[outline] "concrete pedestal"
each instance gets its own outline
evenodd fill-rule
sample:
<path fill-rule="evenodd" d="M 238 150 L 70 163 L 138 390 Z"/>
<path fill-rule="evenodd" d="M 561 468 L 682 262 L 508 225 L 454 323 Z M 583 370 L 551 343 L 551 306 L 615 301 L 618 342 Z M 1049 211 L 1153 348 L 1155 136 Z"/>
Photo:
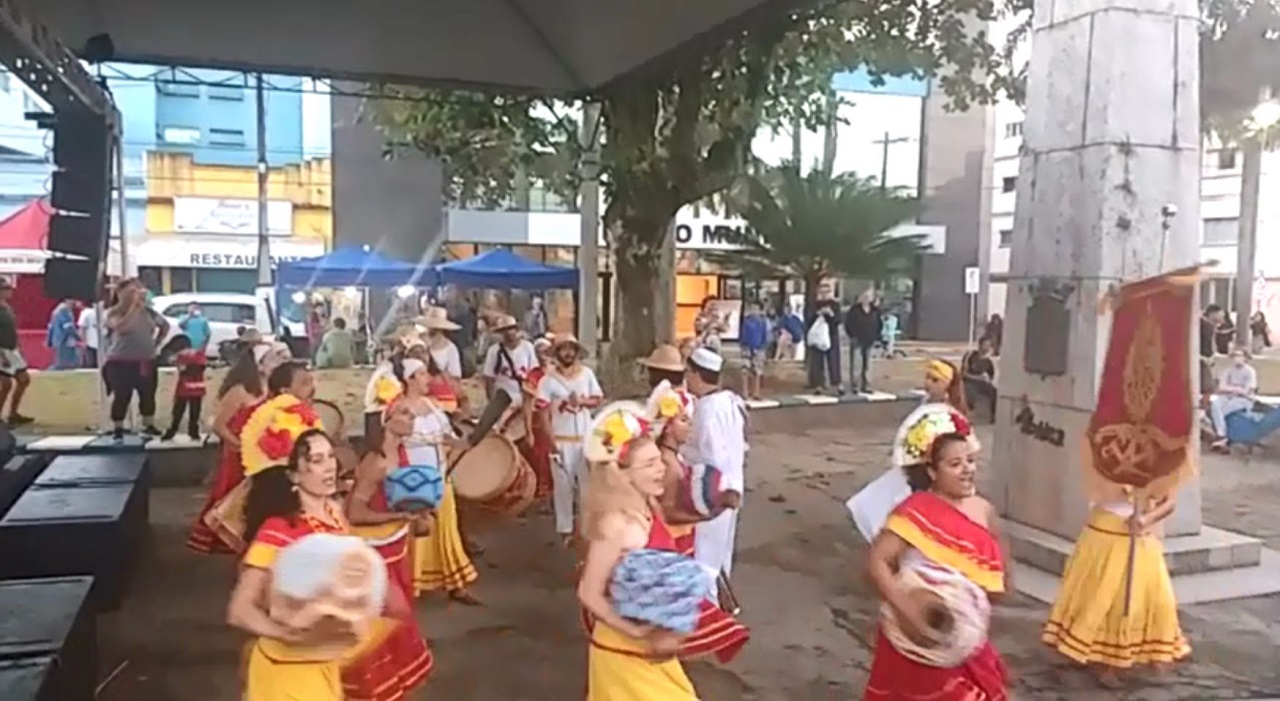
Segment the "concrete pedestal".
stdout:
<path fill-rule="evenodd" d="M 1198 9 L 1195 0 L 1155 4 L 1142 0 L 1036 0 L 1027 106 L 1008 288 L 1004 351 L 1000 359 L 1001 399 L 992 454 L 995 477 L 994 501 L 1008 520 L 1016 557 L 1032 568 L 1019 586 L 1035 597 L 1051 601 L 1062 565 L 1088 514 L 1081 465 L 1083 435 L 1095 403 L 1111 320 L 1099 312 L 1099 300 L 1112 286 L 1198 263 L 1200 144 L 1198 78 Z M 1166 547 L 1175 573 L 1181 577 L 1221 577 L 1238 582 L 1268 574 L 1269 583 L 1252 588 L 1280 590 L 1280 577 L 1269 576 L 1273 560 L 1255 540 L 1201 527 L 1200 483 L 1194 481 L 1182 488 L 1174 517 L 1166 523 Z M 1050 288 L 1061 298 L 1070 322 L 1051 334 L 1040 328 L 1036 340 L 1066 343 L 1066 372 L 1033 375 L 1026 370 L 1028 308 L 1038 293 Z M 1219 598 L 1232 598 L 1245 588 L 1223 586 Z M 1161 215 L 1171 206 L 1178 211 L 1174 218 Z M 1206 600 L 1175 587 L 1188 599 Z"/>

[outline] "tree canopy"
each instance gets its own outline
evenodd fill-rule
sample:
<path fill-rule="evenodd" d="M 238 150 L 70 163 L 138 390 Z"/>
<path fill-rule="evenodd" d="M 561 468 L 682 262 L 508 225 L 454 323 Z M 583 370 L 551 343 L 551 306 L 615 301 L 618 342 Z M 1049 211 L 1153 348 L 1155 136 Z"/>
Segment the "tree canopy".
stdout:
<path fill-rule="evenodd" d="M 887 191 L 871 179 L 851 173 L 833 175 L 827 169 L 815 168 L 804 176 L 794 164 L 785 164 L 747 178 L 733 209 L 747 222 L 750 231 L 737 240 L 743 250 L 724 255 L 734 262 L 757 271 L 806 280 L 811 293 L 822 279 L 836 274 L 866 280 L 878 280 L 909 271 L 919 253 L 924 251 L 923 236 L 890 234 L 895 227 L 913 219 L 920 209 L 917 198 L 891 189 Z"/>
<path fill-rule="evenodd" d="M 837 72 L 863 67 L 878 81 L 888 74 L 933 78 L 957 110 L 993 99 L 1009 75 L 1009 65 L 988 39 L 985 26 L 997 15 L 991 0 L 848 0 L 820 5 L 751 27 L 711 52 L 690 58 L 672 70 L 638 75 L 590 97 L 601 102 L 601 175 L 605 198 L 604 227 L 612 252 L 620 307 L 615 315 L 614 347 L 622 357 L 638 357 L 672 330 L 656 328 L 653 305 L 671 272 L 658 269 L 661 253 L 670 243 L 669 224 L 679 209 L 722 191 L 746 173 L 751 143 L 759 129 L 799 124 L 813 129 L 834 119 L 832 79 Z M 388 99 L 370 102 L 368 112 L 385 133 L 390 149 L 418 148 L 441 158 L 446 164 L 447 194 L 454 203 L 494 207 L 510 200 L 518 171 L 531 174 L 542 186 L 572 202 L 576 176 L 573 166 L 579 146 L 576 104 L 522 96 L 382 86 Z"/>

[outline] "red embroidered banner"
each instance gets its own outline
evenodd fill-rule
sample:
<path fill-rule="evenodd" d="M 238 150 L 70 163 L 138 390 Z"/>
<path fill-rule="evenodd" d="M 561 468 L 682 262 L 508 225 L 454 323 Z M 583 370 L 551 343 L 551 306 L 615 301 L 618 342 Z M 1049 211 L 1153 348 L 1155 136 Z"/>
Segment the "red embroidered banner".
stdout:
<path fill-rule="evenodd" d="M 1195 428 L 1191 378 L 1190 340 L 1194 317 L 1193 293 L 1199 281 L 1199 268 L 1190 268 L 1123 286 L 1111 301 L 1113 317 L 1111 333 L 1095 409 L 1088 428 L 1086 460 L 1095 472 L 1109 482 L 1138 488 L 1163 489 L 1175 487 L 1184 469 L 1191 467 L 1190 443 Z"/>

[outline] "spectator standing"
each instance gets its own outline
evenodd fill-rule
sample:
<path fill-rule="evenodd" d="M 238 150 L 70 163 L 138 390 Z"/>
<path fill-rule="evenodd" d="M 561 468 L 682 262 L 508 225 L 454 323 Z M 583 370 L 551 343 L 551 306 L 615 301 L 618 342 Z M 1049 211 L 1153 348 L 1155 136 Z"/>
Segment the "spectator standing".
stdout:
<path fill-rule="evenodd" d="M 20 413 L 21 401 L 30 382 L 30 378 L 27 364 L 20 351 L 17 318 L 10 304 L 14 289 L 12 281 L 6 277 L 0 277 L 0 414 L 2 414 L 7 400 L 11 400 L 7 422 L 10 427 L 14 427 L 32 423 L 33 419 Z"/>
<path fill-rule="evenodd" d="M 886 358 L 893 358 L 896 350 L 896 342 L 900 326 L 899 318 L 896 312 L 890 310 L 883 313 L 882 324 L 882 334 Z"/>
<path fill-rule="evenodd" d="M 743 395 L 750 399 L 761 399 L 762 381 L 765 370 L 769 339 L 768 322 L 761 312 L 757 303 L 749 302 L 740 326 L 739 339 L 744 361 L 743 384 Z"/>
<path fill-rule="evenodd" d="M 175 437 L 185 413 L 187 419 L 187 436 L 193 441 L 200 441 L 200 420 L 202 404 L 206 391 L 205 375 L 207 364 L 207 357 L 204 351 L 194 347 L 185 347 L 176 354 L 175 363 L 178 375 L 174 388 L 171 423 L 161 439 L 168 442 Z"/>
<path fill-rule="evenodd" d="M 992 313 L 982 334 L 982 335 L 992 340 L 994 356 L 999 356 L 1002 347 L 1003 335 L 1003 317 L 998 313 Z"/>
<path fill-rule="evenodd" d="M 316 352 L 316 367 L 321 368 L 349 368 L 355 365 L 355 339 L 353 335 L 347 328 L 345 319 L 338 317 L 333 320 L 331 328 L 325 332 Z"/>
<path fill-rule="evenodd" d="M 539 295 L 531 298 L 531 306 L 524 316 L 522 326 L 527 339 L 536 339 L 545 335 L 548 327 L 548 319 L 543 304 L 543 300 Z"/>
<path fill-rule="evenodd" d="M 1253 356 L 1261 353 L 1272 345 L 1269 332 L 1269 327 L 1264 312 L 1258 311 L 1253 314 L 1250 324 L 1251 328 L 1252 350 Z"/>
<path fill-rule="evenodd" d="M 78 324 L 79 332 L 84 351 L 82 361 L 82 367 L 96 369 L 98 365 L 98 354 L 100 335 L 96 305 L 88 305 L 79 313 Z"/>
<path fill-rule="evenodd" d="M 56 306 L 51 314 L 47 331 L 46 344 L 53 350 L 54 358 L 50 370 L 64 370 L 75 369 L 80 366 L 80 349 L 81 341 L 75 315 L 75 301 L 65 298 Z"/>
<path fill-rule="evenodd" d="M 458 349 L 461 357 L 462 377 L 468 378 L 474 375 L 476 370 L 476 345 L 478 334 L 478 315 L 473 305 L 466 298 L 456 297 L 447 307 L 447 317 L 456 324 L 458 328 L 446 334 Z"/>
<path fill-rule="evenodd" d="M 158 345 L 168 332 L 170 323 L 146 304 L 144 288 L 137 279 L 122 281 L 117 288 L 116 301 L 104 318 L 104 325 L 108 332 L 104 352 L 106 360 L 103 367 L 103 376 L 112 399 L 110 413 L 113 424 L 112 437 L 119 442 L 124 439 L 124 424 L 134 393 L 138 395 L 138 407 L 143 423 L 142 433 L 152 436 L 162 435 L 155 425 L 157 379 L 156 356 Z"/>
<path fill-rule="evenodd" d="M 995 418 L 997 391 L 995 382 L 996 370 L 994 360 L 994 341 L 986 336 L 978 341 L 978 348 L 967 353 L 961 361 L 961 371 L 963 378 L 966 397 L 971 398 L 981 397 L 988 402 L 992 417 Z"/>
<path fill-rule="evenodd" d="M 839 392 L 841 387 L 840 321 L 842 316 L 839 301 L 834 299 L 831 284 L 822 284 L 819 288 L 813 318 L 808 320 L 808 327 L 811 331 L 818 320 L 823 320 L 828 328 L 829 340 L 829 348 L 823 349 L 808 343 L 808 377 L 810 390 L 821 391 L 829 385 L 834 391 Z"/>
<path fill-rule="evenodd" d="M 1223 319 L 1224 313 L 1221 307 L 1215 304 L 1211 304 L 1205 308 L 1200 321 L 1199 336 L 1200 374 L 1200 382 L 1201 394 L 1206 397 L 1212 394 L 1215 382 L 1212 367 L 1212 362 L 1216 349 L 1215 339 L 1217 330 Z"/>
<path fill-rule="evenodd" d="M 694 322 L 695 338 L 698 347 L 705 347 L 719 353 L 721 348 L 721 334 L 726 328 L 724 321 L 720 316 L 717 311 L 719 296 L 711 295 L 704 299 L 700 310 Z"/>
<path fill-rule="evenodd" d="M 849 339 L 850 377 L 849 392 L 869 392 L 870 388 L 868 373 L 872 350 L 881 337 L 882 329 L 882 319 L 879 307 L 873 302 L 873 290 L 867 290 L 861 294 L 845 315 L 845 329 Z"/>
<path fill-rule="evenodd" d="M 186 314 L 178 321 L 178 327 L 190 341 L 191 349 L 203 354 L 207 354 L 212 333 L 208 321 L 204 316 L 198 303 L 191 303 L 188 308 Z"/>
<path fill-rule="evenodd" d="M 802 342 L 805 330 L 803 319 L 792 310 L 784 308 L 780 313 L 780 320 L 777 326 L 777 349 L 776 360 L 796 360 L 796 345 Z"/>

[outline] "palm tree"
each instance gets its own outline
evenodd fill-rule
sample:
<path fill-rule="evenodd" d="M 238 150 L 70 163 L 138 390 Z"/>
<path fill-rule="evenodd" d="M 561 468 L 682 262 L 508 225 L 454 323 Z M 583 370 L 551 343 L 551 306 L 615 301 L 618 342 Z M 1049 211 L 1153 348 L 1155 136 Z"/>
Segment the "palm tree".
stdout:
<path fill-rule="evenodd" d="M 810 308 L 821 280 L 835 274 L 866 280 L 879 280 L 910 272 L 917 255 L 925 250 L 922 236 L 895 235 L 888 232 L 917 215 L 920 201 L 899 191 L 882 189 L 878 182 L 851 173 L 834 175 L 824 168 L 817 168 L 803 176 L 793 164 L 785 163 L 746 178 L 733 192 L 733 211 L 746 221 L 748 231 L 735 240 L 743 249 L 719 255 L 748 275 L 797 277 L 806 281 L 806 308 Z"/>

